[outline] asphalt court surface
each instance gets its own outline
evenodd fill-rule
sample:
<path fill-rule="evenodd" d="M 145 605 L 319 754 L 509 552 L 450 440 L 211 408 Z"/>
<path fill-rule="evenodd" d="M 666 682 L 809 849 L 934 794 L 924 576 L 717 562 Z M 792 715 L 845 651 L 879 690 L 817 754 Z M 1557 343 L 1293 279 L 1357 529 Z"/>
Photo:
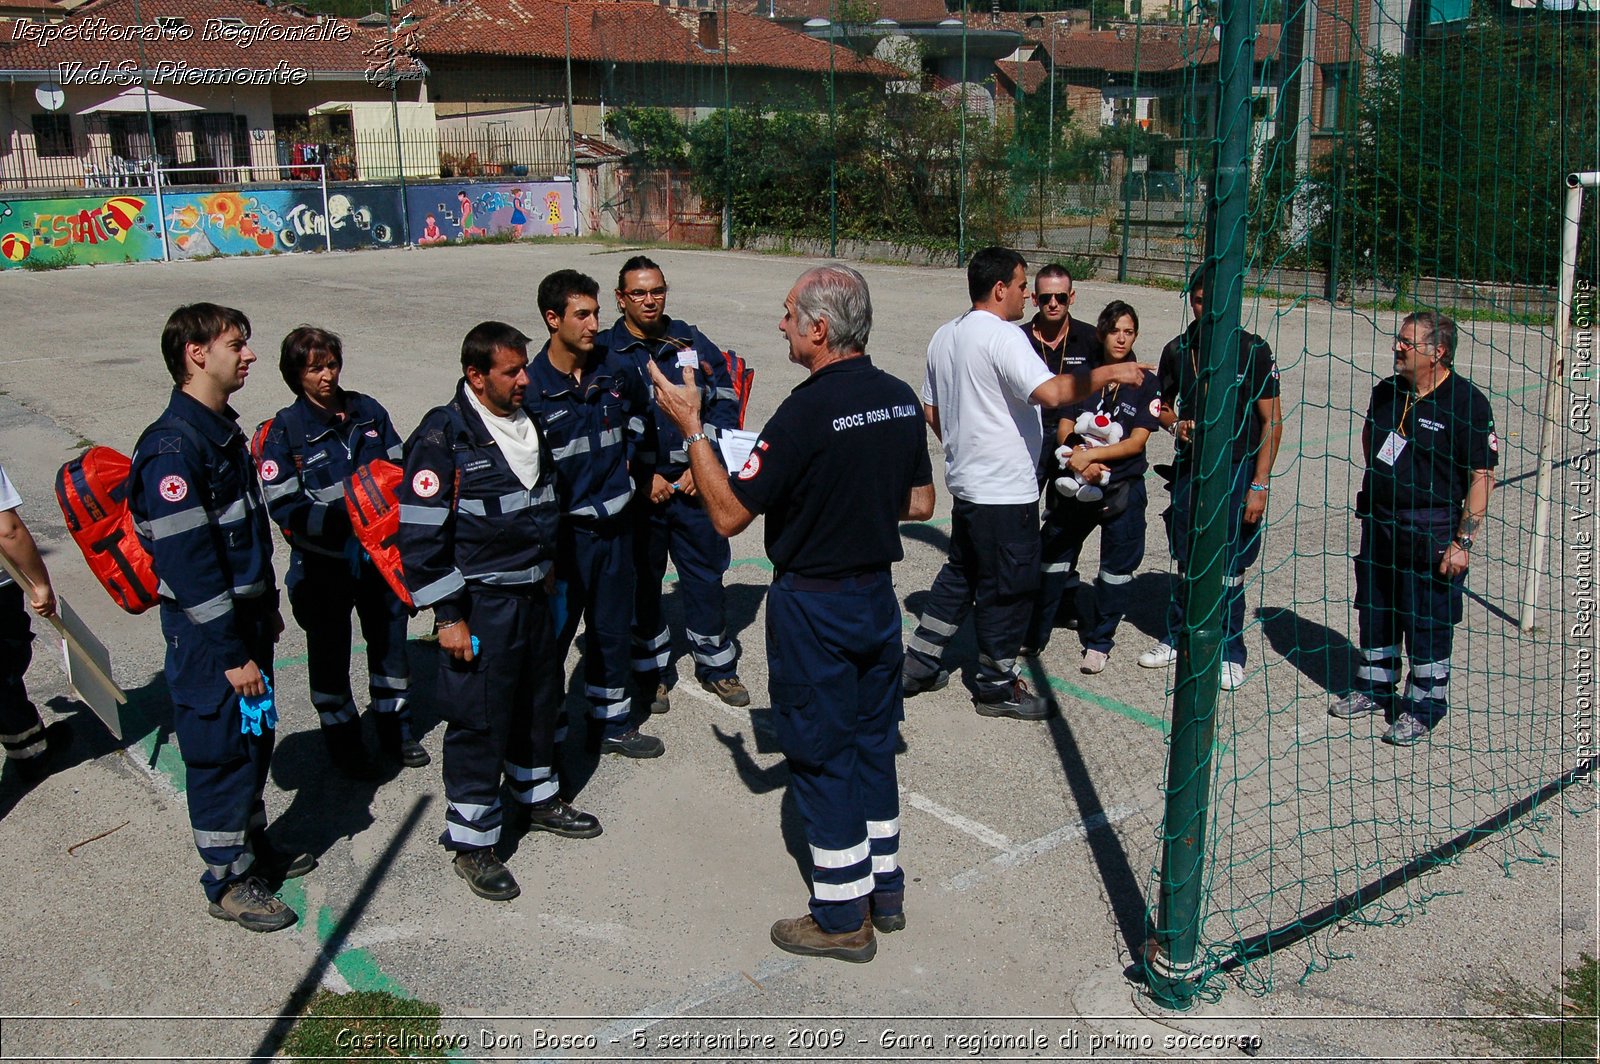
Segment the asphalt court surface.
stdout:
<path fill-rule="evenodd" d="M 682 659 L 671 712 L 645 726 L 669 747 L 655 762 L 573 759 L 578 805 L 600 816 L 606 834 L 590 842 L 529 835 L 508 860 L 525 893 L 504 906 L 471 897 L 436 843 L 443 817 L 437 714 L 428 701 L 433 650 L 413 623 L 414 705 L 436 763 L 377 785 L 344 782 L 328 768 L 305 691 L 304 636 L 291 624 L 278 651 L 281 730 L 268 802 L 280 838 L 321 853 L 322 867 L 282 893 L 302 916 L 294 931 L 258 937 L 205 917 L 160 680 L 161 643 L 155 618 L 122 616 L 88 576 L 50 501 L 50 477 L 89 440 L 128 450 L 170 389 L 157 342 L 172 306 L 201 298 L 242 307 L 253 321 L 258 362 L 235 404 L 247 429 L 290 399 L 276 371 L 277 339 L 300 322 L 332 328 L 346 341 L 345 385 L 383 400 L 403 433 L 451 392 L 461 336 L 481 319 L 500 318 L 542 337 L 533 297 L 540 277 L 559 266 L 590 272 L 607 292 L 630 249 L 584 244 L 530 244 L 5 274 L 0 291 L 11 340 L 0 354 L 0 452 L 61 588 L 109 646 L 132 703 L 126 751 L 80 714 L 71 767 L 29 793 L 0 779 L 0 878 L 13 948 L 0 1002 L 0 1054 L 48 1058 L 240 1058 L 273 1044 L 271 1020 L 297 986 L 392 990 L 442 1006 L 459 1057 L 520 1060 L 626 1055 L 723 1059 L 1049 1056 L 1053 1058 L 1205 1056 L 1137 1014 L 1121 976 L 1154 888 L 1170 675 L 1133 665 L 1157 633 L 1170 579 L 1153 477 L 1146 561 L 1108 669 L 1082 676 L 1072 633 L 1060 629 L 1041 661 L 1065 714 L 1045 724 L 977 718 L 960 683 L 908 702 L 900 769 L 909 929 L 881 939 L 877 960 L 861 966 L 789 957 L 767 942 L 772 920 L 804 912 L 803 834 L 784 793 L 785 771 L 767 720 L 761 522 L 734 540 L 728 605 L 754 710 L 733 710 L 699 691 Z M 1557 812 L 1539 843 L 1561 859 L 1507 869 L 1495 852 L 1472 852 L 1429 878 L 1437 898 L 1399 927 L 1342 927 L 1333 949 L 1353 956 L 1299 983 L 1312 955 L 1288 955 L 1264 999 L 1231 985 L 1218 1007 L 1266 1035 L 1262 1057 L 1454 1059 L 1481 1048 L 1460 1020 L 1487 1010 L 1472 989 L 1514 977 L 1543 987 L 1595 941 L 1595 817 Z M 1246 316 L 1279 352 L 1288 420 L 1263 558 L 1251 585 L 1251 611 L 1286 610 L 1332 631 L 1349 632 L 1349 504 L 1359 477 L 1355 432 L 1375 373 L 1386 374 L 1394 313 L 1251 301 Z M 1505 448 L 1492 528 L 1504 546 L 1471 585 L 1466 644 L 1510 679 L 1484 679 L 1481 698 L 1556 705 L 1557 647 L 1507 634 L 1522 587 L 1541 381 L 1539 334 L 1516 325 L 1468 324 L 1460 367 L 1495 396 Z M 731 253 L 656 250 L 672 289 L 668 307 L 757 368 L 748 424 L 758 426 L 801 378 L 777 330 L 785 293 L 810 260 Z M 967 304 L 962 271 L 871 263 L 874 361 L 917 387 L 930 332 Z M 1232 722 L 1300 701 L 1299 729 L 1326 735 L 1316 678 L 1287 659 L 1264 624 L 1252 626 L 1250 680 L 1222 709 Z M 1079 284 L 1076 317 L 1122 297 L 1141 312 L 1140 358 L 1150 363 L 1185 322 L 1179 293 L 1092 281 Z M 935 519 L 903 529 L 907 557 L 894 575 L 909 620 L 944 556 L 950 502 L 939 474 Z M 66 714 L 57 655 L 41 638 L 29 680 L 36 703 Z M 955 664 L 971 668 L 971 631 L 956 639 Z M 1157 436 L 1151 459 L 1170 460 L 1169 441 Z M 1243 736 L 1246 752 L 1277 745 Z M 1092 542 L 1079 569 L 1095 571 Z"/>

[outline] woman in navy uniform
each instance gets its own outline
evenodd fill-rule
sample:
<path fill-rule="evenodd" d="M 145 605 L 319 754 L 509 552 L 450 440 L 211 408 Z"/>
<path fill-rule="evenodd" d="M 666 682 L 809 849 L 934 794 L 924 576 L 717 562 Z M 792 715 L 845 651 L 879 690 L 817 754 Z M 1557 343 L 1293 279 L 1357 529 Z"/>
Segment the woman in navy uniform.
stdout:
<path fill-rule="evenodd" d="M 1458 331 L 1453 320 L 1429 312 L 1407 315 L 1393 343 L 1396 373 L 1374 387 L 1361 438 L 1367 467 L 1356 509 L 1363 528 L 1355 568 L 1360 654 L 1356 690 L 1330 703 L 1330 715 L 1346 719 L 1388 711 L 1394 722 L 1381 738 L 1392 745 L 1411 745 L 1423 740 L 1447 713 L 1454 626 L 1462 619 L 1465 578 L 1478 531 L 1486 517 L 1498 451 L 1492 408 L 1483 393 L 1452 369 Z M 1403 698 L 1395 706 L 1402 638 L 1410 653 L 1411 669 Z"/>
<path fill-rule="evenodd" d="M 362 550 L 352 531 L 344 498 L 344 481 L 376 458 L 399 462 L 403 449 L 387 412 L 375 399 L 340 387 L 343 359 L 341 338 L 321 328 L 300 326 L 285 336 L 280 347 L 280 374 L 298 400 L 259 429 L 258 469 L 268 510 L 292 548 L 286 586 L 294 618 L 306 632 L 310 693 L 332 761 L 346 775 L 368 778 L 374 774 L 365 754 L 358 713 L 349 679 L 352 608 L 356 612 L 367 647 L 370 697 L 381 751 L 410 768 L 428 765 L 430 757 L 412 735 L 407 704 L 410 672 L 406 654 L 407 609 Z"/>
<path fill-rule="evenodd" d="M 1080 411 L 1094 411 L 1122 428 L 1121 440 L 1101 446 L 1077 446 L 1069 456 L 1066 470 L 1093 484 L 1109 473 L 1103 497 L 1092 501 L 1058 497 L 1042 528 L 1042 577 L 1027 644 L 1037 653 L 1047 644 L 1064 588 L 1074 580 L 1076 563 L 1086 538 L 1097 528 L 1101 530 L 1100 566 L 1079 632 L 1082 649 L 1081 672 L 1093 674 L 1104 670 L 1123 613 L 1132 576 L 1144 558 L 1147 498 L 1143 479 L 1148 466 L 1145 451 L 1151 432 L 1159 427 L 1159 385 L 1148 373 L 1138 386 L 1111 384 L 1066 410 L 1059 424 L 1057 442 L 1064 443 L 1074 429 L 1073 419 Z M 1133 348 L 1138 334 L 1138 316 L 1130 305 L 1118 299 L 1108 304 L 1098 318 L 1097 331 L 1102 347 L 1101 366 L 1136 361 Z"/>

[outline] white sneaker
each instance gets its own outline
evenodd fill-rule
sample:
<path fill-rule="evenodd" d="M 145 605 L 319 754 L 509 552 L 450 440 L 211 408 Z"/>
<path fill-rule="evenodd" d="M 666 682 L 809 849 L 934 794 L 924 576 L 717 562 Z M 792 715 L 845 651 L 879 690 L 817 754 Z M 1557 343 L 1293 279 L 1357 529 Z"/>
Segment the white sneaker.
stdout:
<path fill-rule="evenodd" d="M 1222 691 L 1232 691 L 1242 686 L 1245 681 L 1245 671 L 1242 665 L 1231 662 L 1225 662 L 1221 664 L 1219 684 Z"/>
<path fill-rule="evenodd" d="M 1097 674 L 1103 671 L 1106 666 L 1109 657 L 1107 653 L 1091 649 L 1084 649 L 1080 671 L 1086 674 Z"/>
<path fill-rule="evenodd" d="M 1176 648 L 1164 642 L 1158 642 L 1155 646 L 1140 655 L 1137 661 L 1139 666 L 1150 669 L 1165 668 L 1175 663 L 1178 657 Z"/>

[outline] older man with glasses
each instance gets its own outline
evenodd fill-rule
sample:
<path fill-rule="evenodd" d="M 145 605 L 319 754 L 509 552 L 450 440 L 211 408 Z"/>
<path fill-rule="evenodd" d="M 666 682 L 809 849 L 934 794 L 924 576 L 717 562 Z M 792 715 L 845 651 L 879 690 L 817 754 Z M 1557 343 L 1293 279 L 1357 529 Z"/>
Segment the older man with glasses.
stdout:
<path fill-rule="evenodd" d="M 1330 703 L 1331 716 L 1348 719 L 1384 712 L 1393 719 L 1382 740 L 1400 747 L 1424 740 L 1446 714 L 1454 627 L 1463 617 L 1464 583 L 1478 532 L 1487 514 L 1499 444 L 1490 402 L 1472 383 L 1452 370 L 1458 330 L 1453 320 L 1427 311 L 1406 316 L 1393 343 L 1395 373 L 1374 387 L 1363 427 L 1362 446 L 1366 470 L 1356 508 L 1363 527 L 1355 568 L 1361 662 L 1354 691 Z M 1410 654 L 1411 668 L 1403 698 L 1395 704 L 1402 638 Z"/>

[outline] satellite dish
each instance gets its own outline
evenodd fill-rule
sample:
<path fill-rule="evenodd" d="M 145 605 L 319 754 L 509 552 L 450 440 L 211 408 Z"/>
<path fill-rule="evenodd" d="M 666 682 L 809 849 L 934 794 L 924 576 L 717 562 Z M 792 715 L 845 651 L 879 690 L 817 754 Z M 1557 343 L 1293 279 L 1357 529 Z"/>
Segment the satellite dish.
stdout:
<path fill-rule="evenodd" d="M 53 112 L 60 110 L 65 104 L 65 94 L 60 86 L 52 82 L 46 82 L 36 87 L 35 94 L 36 100 L 46 111 Z"/>

